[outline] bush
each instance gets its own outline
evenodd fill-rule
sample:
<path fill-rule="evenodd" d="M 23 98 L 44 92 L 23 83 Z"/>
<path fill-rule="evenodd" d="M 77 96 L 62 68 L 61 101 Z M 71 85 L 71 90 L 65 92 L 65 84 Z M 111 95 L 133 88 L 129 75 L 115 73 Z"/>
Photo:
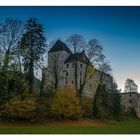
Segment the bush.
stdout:
<path fill-rule="evenodd" d="M 76 93 L 75 93 L 73 88 L 69 87 L 67 87 L 63 89 L 59 89 L 56 93 L 54 99 L 52 101 L 50 113 L 51 113 L 51 118 L 53 118 L 59 120 L 69 119 L 73 120 L 78 119 L 80 118 L 82 113 L 79 99 L 80 98 L 76 97 Z"/>
<path fill-rule="evenodd" d="M 93 98 L 92 97 L 84 96 L 82 99 L 82 103 L 81 101 L 82 105 L 83 117 L 92 117 L 93 103 Z"/>
<path fill-rule="evenodd" d="M 35 116 L 36 103 L 35 98 L 31 97 L 24 99 L 23 99 L 19 97 L 15 97 L 13 98 L 8 102 L 1 107 L 0 116 L 5 119 L 10 120 L 33 120 Z"/>

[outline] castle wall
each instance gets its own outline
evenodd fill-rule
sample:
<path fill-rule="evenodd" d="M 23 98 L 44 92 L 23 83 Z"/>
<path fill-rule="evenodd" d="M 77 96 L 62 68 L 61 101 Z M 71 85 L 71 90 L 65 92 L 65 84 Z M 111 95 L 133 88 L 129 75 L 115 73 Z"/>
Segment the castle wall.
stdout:
<path fill-rule="evenodd" d="M 139 118 L 140 116 L 140 95 L 138 93 L 132 92 L 130 93 L 123 93 L 119 94 L 121 95 L 121 103 L 123 112 L 130 112 L 133 108 L 136 113 Z"/>
<path fill-rule="evenodd" d="M 44 69 L 43 75 L 45 78 L 44 86 L 53 86 L 54 80 L 54 66 L 56 65 L 58 72 L 59 78 L 58 87 L 62 88 L 67 85 L 74 86 L 75 86 L 75 67 L 74 62 L 71 62 L 65 63 L 66 59 L 70 56 L 70 54 L 63 50 L 61 51 L 59 51 L 51 53 L 48 54 L 48 68 L 46 69 Z M 97 85 L 97 81 L 99 81 L 100 77 L 100 72 L 96 70 L 95 73 L 94 73 L 91 75 L 88 74 L 84 87 L 83 92 L 83 94 L 87 96 L 94 97 L 94 95 L 96 91 Z M 83 82 L 85 75 L 85 73 L 87 66 L 88 65 L 79 61 L 77 61 L 77 78 L 78 88 L 79 90 L 80 86 Z M 103 77 L 103 83 L 105 83 L 109 89 L 110 88 L 111 88 L 113 81 L 112 77 L 109 76 L 104 74 Z"/>

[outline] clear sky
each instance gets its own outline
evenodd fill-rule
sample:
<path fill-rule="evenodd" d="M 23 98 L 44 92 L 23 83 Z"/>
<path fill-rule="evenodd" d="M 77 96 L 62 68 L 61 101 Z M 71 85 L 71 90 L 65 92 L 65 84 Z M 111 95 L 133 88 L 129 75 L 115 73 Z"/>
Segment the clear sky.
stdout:
<path fill-rule="evenodd" d="M 45 32 L 48 43 L 52 40 L 58 38 L 65 40 L 67 36 L 76 33 L 83 35 L 86 39 L 95 38 L 99 40 L 103 47 L 105 52 L 106 56 L 110 62 L 113 70 L 113 74 L 119 86 L 119 87 L 123 89 L 124 83 L 127 78 L 132 78 L 139 87 L 139 93 L 140 91 L 140 7 L 0 7 L 0 21 L 8 17 L 19 18 L 22 20 L 26 20 L 31 17 L 37 18 L 45 27 Z"/>

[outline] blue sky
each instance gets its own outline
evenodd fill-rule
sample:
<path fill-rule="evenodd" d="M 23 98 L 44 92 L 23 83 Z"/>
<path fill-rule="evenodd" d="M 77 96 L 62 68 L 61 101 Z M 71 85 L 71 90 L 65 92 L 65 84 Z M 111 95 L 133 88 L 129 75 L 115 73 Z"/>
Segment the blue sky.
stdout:
<path fill-rule="evenodd" d="M 123 88 L 124 83 L 127 78 L 132 78 L 140 88 L 140 7 L 0 7 L 0 21 L 8 17 L 19 18 L 22 20 L 26 20 L 31 17 L 36 17 L 45 27 L 45 32 L 48 42 L 54 39 L 59 38 L 65 40 L 67 36 L 72 35 L 70 34 L 77 33 L 83 35 L 87 40 L 91 38 L 95 38 L 99 40 L 103 47 L 105 52 L 106 56 L 110 62 L 113 70 L 113 74 L 120 88 Z"/>

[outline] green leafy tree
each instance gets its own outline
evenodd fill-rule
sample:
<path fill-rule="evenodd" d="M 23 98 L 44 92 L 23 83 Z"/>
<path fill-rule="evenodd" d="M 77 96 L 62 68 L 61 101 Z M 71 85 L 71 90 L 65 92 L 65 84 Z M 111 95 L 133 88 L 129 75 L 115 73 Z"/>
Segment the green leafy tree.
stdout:
<path fill-rule="evenodd" d="M 27 83 L 25 77 L 25 75 L 19 71 L 18 70 L 17 66 L 16 64 L 12 64 L 11 66 L 10 64 L 10 70 L 5 73 L 4 71 L 0 71 L 0 80 L 1 78 L 0 83 L 0 104 L 2 104 L 9 101 L 12 97 L 19 95 L 23 95 L 26 91 L 27 93 Z"/>
<path fill-rule="evenodd" d="M 20 43 L 19 41 L 19 45 L 22 50 L 23 62 L 24 70 L 27 75 L 27 78 L 29 86 L 29 93 L 33 93 L 34 75 L 34 70 L 35 70 L 41 67 L 41 62 L 43 59 L 43 54 L 45 53 L 46 49 L 46 40 L 44 34 L 44 30 L 43 25 L 40 24 L 37 19 L 33 18 L 30 18 L 27 22 L 25 26 L 25 32 L 22 37 Z"/>

